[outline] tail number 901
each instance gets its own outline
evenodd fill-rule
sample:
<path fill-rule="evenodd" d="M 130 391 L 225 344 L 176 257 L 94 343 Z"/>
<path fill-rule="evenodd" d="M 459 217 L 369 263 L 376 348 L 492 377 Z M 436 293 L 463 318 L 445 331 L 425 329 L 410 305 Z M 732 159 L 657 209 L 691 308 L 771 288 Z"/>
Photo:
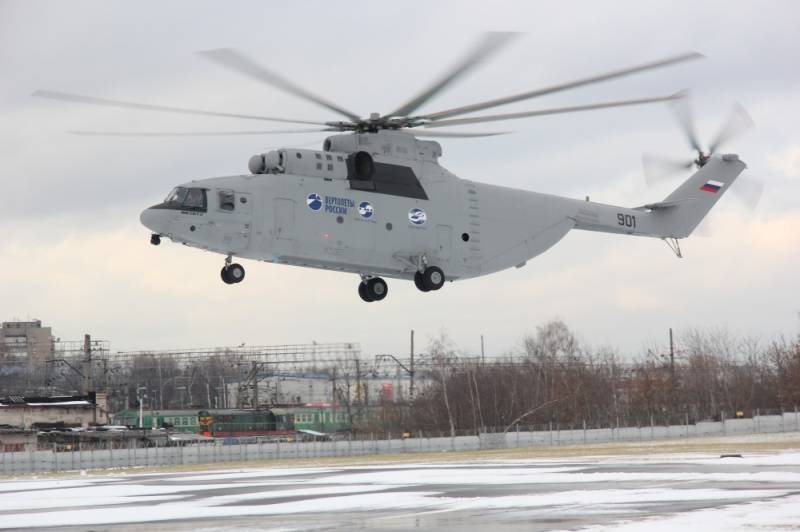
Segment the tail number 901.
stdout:
<path fill-rule="evenodd" d="M 633 215 L 619 213 L 617 215 L 618 225 L 631 228 L 636 228 L 637 226 L 636 221 L 636 217 Z"/>

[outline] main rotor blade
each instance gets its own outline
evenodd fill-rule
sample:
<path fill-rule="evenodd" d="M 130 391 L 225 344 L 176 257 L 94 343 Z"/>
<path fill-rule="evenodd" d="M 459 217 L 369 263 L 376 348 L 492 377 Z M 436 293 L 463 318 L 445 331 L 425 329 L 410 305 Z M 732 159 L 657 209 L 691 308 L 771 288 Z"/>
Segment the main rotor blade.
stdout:
<path fill-rule="evenodd" d="M 196 115 L 236 118 L 254 120 L 327 126 L 326 122 L 318 122 L 262 116 L 201 110 L 186 108 L 128 102 L 66 93 L 46 90 L 33 91 L 32 96 L 71 102 L 114 107 L 123 108 Z"/>
<path fill-rule="evenodd" d="M 562 91 L 614 79 L 687 61 L 703 58 L 702 54 L 691 52 L 653 62 L 643 64 L 625 69 L 617 70 L 591 77 L 569 82 L 519 94 L 460 107 L 434 113 L 427 114 L 419 117 L 424 119 L 437 120 L 508 104 Z"/>
<path fill-rule="evenodd" d="M 651 186 L 665 181 L 679 173 L 684 173 L 694 166 L 694 160 L 681 160 L 669 159 L 649 154 L 642 154 L 642 161 L 643 171 L 646 183 Z"/>
<path fill-rule="evenodd" d="M 726 121 L 712 142 L 709 149 L 710 153 L 715 153 L 720 146 L 746 130 L 754 126 L 754 122 L 745 109 L 737 101 L 734 105 Z"/>
<path fill-rule="evenodd" d="M 688 98 L 680 98 L 673 103 L 672 108 L 682 131 L 688 142 L 691 148 L 699 153 L 703 152 L 697 136 L 692 113 Z"/>
<path fill-rule="evenodd" d="M 557 108 L 505 114 L 466 118 L 433 121 L 429 123 L 423 123 L 422 126 L 427 128 L 440 127 L 505 120 L 525 118 L 528 117 L 550 115 L 601 109 L 607 108 L 628 106 L 670 101 L 683 96 L 680 92 L 678 95 L 608 102 L 568 107 Z"/>
<path fill-rule="evenodd" d="M 512 32 L 487 32 L 472 50 L 457 63 L 440 78 L 427 88 L 387 115 L 387 117 L 398 116 L 408 116 L 428 100 L 478 65 L 482 61 L 498 51 L 519 34 Z"/>
<path fill-rule="evenodd" d="M 196 52 L 210 60 L 229 69 L 243 74 L 298 97 L 315 103 L 355 121 L 359 121 L 359 116 L 341 107 L 313 94 L 284 78 L 262 67 L 249 58 L 232 49 L 216 49 Z"/>
<path fill-rule="evenodd" d="M 508 134 L 513 133 L 508 131 L 504 132 L 430 132 L 422 130 L 418 130 L 409 128 L 403 128 L 399 131 L 406 131 L 411 133 L 417 137 L 440 138 L 469 138 L 488 137 Z"/>
<path fill-rule="evenodd" d="M 310 133 L 315 133 L 329 131 L 339 131 L 338 129 L 328 128 L 322 129 L 301 129 L 279 130 L 261 130 L 239 131 L 215 131 L 193 132 L 131 132 L 109 131 L 82 131 L 78 130 L 66 131 L 70 134 L 85 136 L 133 137 L 197 137 L 220 136 L 235 136 L 258 135 L 281 134 Z"/>

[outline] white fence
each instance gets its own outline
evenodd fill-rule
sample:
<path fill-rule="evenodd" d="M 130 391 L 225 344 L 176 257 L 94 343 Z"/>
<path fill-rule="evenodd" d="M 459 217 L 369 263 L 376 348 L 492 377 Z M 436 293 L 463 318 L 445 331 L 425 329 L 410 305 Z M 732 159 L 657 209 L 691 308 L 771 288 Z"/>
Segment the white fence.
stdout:
<path fill-rule="evenodd" d="M 237 461 L 294 459 L 430 452 L 471 451 L 485 449 L 537 447 L 622 441 L 643 441 L 763 433 L 800 432 L 800 413 L 790 412 L 782 415 L 760 416 L 744 419 L 733 419 L 720 422 L 702 422 L 692 425 L 653 426 L 595 429 L 529 431 L 510 431 L 506 433 L 488 433 L 477 436 L 440 437 L 379 440 L 349 440 L 322 442 L 267 443 L 228 445 L 219 442 L 194 444 L 180 447 L 159 447 L 60 452 L 50 450 L 0 453 L 0 474 L 175 465 L 214 463 Z"/>

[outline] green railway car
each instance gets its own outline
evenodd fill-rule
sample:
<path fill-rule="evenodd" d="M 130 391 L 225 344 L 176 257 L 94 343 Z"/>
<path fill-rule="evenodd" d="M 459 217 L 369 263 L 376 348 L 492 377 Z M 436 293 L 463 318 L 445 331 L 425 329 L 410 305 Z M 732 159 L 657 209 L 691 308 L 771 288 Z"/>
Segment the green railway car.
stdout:
<path fill-rule="evenodd" d="M 141 428 L 170 428 L 186 432 L 197 433 L 199 429 L 199 412 L 196 410 L 161 410 L 151 411 L 145 410 L 142 414 L 143 422 Z M 139 428 L 139 409 L 122 410 L 112 415 L 112 424 Z"/>
<path fill-rule="evenodd" d="M 338 408 L 327 406 L 298 406 L 276 407 L 259 411 L 235 409 L 181 410 L 143 410 L 142 427 L 151 429 L 166 428 L 192 433 L 223 437 L 224 436 L 267 435 L 274 433 L 282 435 L 302 430 L 306 430 L 324 433 L 345 432 L 351 430 L 351 420 L 346 408 Z M 112 414 L 112 424 L 139 428 L 139 409 L 128 409 Z"/>
<path fill-rule="evenodd" d="M 293 406 L 289 407 L 275 407 L 271 411 L 284 415 L 293 415 L 294 425 L 297 430 L 309 430 L 322 433 L 331 433 L 349 431 L 351 428 L 351 421 L 346 408 L 335 408 L 328 406 L 321 407 L 307 406 Z"/>

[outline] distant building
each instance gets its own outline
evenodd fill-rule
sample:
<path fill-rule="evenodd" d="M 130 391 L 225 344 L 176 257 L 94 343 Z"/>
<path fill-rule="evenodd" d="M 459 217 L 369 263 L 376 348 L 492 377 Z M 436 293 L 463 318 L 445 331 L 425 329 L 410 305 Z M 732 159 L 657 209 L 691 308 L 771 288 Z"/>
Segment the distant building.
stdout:
<path fill-rule="evenodd" d="M 26 430 L 35 429 L 81 427 L 86 428 L 95 424 L 107 424 L 109 419 L 106 393 L 90 393 L 84 396 L 30 397 L 10 396 L 0 401 L 0 427 L 13 428 Z"/>
<path fill-rule="evenodd" d="M 31 366 L 43 366 L 46 361 L 52 360 L 54 351 L 52 331 L 50 327 L 43 327 L 40 320 L 32 321 L 3 322 L 0 328 L 0 355 L 26 359 Z"/>
<path fill-rule="evenodd" d="M 402 402 L 410 400 L 411 379 L 405 374 L 388 375 L 378 376 L 369 374 L 361 376 L 357 381 L 351 375 L 348 379 L 340 375 L 336 382 L 336 397 L 333 390 L 334 384 L 330 373 L 322 373 L 285 374 L 260 378 L 258 384 L 258 399 L 260 405 L 328 403 L 342 403 L 348 400 L 354 403 L 367 404 L 377 404 L 383 402 Z M 237 383 L 229 383 L 227 387 L 229 405 L 245 408 L 251 408 L 252 386 L 249 381 Z M 416 378 L 415 387 L 417 392 L 430 384 L 430 379 L 421 375 Z"/>

